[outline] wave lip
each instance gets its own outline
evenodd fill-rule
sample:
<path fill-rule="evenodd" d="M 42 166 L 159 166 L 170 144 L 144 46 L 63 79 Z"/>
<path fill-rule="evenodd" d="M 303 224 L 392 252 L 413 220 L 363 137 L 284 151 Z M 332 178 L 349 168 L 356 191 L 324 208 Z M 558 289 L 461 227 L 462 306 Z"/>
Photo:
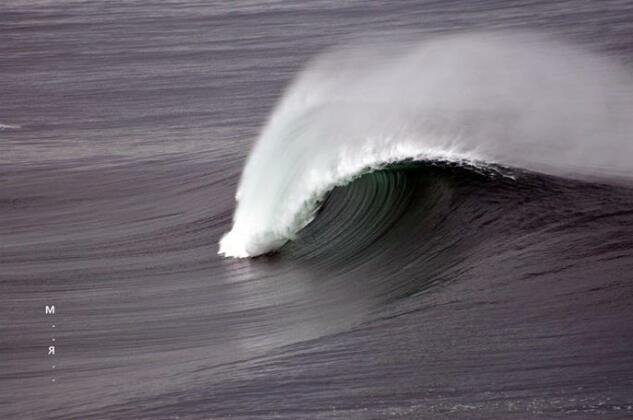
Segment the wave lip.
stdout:
<path fill-rule="evenodd" d="M 295 201 L 287 205 L 282 217 L 277 217 L 274 222 L 267 224 L 259 223 L 256 218 L 235 217 L 233 227 L 220 241 L 219 254 L 229 257 L 244 258 L 262 255 L 277 250 L 287 242 L 295 239 L 297 233 L 313 220 L 319 205 L 329 191 L 338 186 L 344 186 L 366 173 L 381 169 L 392 164 L 405 161 L 447 162 L 461 164 L 481 168 L 489 165 L 472 157 L 448 151 L 442 154 L 435 152 L 422 153 L 402 147 L 395 150 L 386 150 L 381 154 L 374 155 L 368 154 L 362 155 L 364 159 L 353 161 L 342 159 L 338 162 L 339 168 L 328 176 L 313 178 L 314 184 L 304 189 L 304 195 L 294 196 Z"/>
<path fill-rule="evenodd" d="M 238 189 L 232 230 L 220 240 L 219 254 L 233 257 L 250 257 L 273 251 L 291 239 L 314 218 L 320 202 L 332 188 L 346 184 L 364 173 L 404 160 L 437 160 L 478 165 L 484 162 L 561 176 L 615 176 L 633 178 L 632 142 L 633 80 L 627 69 L 611 60 L 562 43 L 534 35 L 501 33 L 447 36 L 406 45 L 350 46 L 329 52 L 313 61 L 290 87 L 273 113 L 247 160 Z"/>

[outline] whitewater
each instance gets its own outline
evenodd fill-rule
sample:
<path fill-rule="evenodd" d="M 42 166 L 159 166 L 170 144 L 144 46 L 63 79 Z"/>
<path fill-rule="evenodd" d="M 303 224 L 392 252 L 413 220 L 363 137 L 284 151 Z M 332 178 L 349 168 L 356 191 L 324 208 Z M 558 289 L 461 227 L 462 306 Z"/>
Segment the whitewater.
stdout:
<path fill-rule="evenodd" d="M 469 33 L 416 40 L 408 39 L 374 42 L 355 41 L 327 51 L 311 61 L 288 88 L 274 111 L 247 159 L 238 188 L 232 229 L 220 241 L 219 253 L 231 257 L 251 257 L 274 251 L 290 240 L 313 219 L 323 199 L 334 187 L 347 184 L 363 174 L 404 160 L 454 162 L 478 166 L 496 165 L 573 178 L 630 178 L 633 174 L 631 134 L 633 130 L 633 79 L 627 69 L 616 60 L 558 40 L 535 34 L 502 32 L 498 33 Z"/>

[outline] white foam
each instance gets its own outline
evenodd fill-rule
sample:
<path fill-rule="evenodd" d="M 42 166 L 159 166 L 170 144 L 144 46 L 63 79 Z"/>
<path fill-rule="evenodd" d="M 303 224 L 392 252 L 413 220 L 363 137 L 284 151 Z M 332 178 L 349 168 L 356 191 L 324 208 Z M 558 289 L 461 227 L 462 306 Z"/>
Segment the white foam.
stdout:
<path fill-rule="evenodd" d="M 0 130 L 16 130 L 21 128 L 21 126 L 12 124 L 6 124 L 0 123 Z"/>
<path fill-rule="evenodd" d="M 236 197 L 237 203 L 232 230 L 220 240 L 220 253 L 227 256 L 244 257 L 259 255 L 276 249 L 295 236 L 313 218 L 319 202 L 332 187 L 345 184 L 368 170 L 406 159 L 478 162 L 492 162 L 555 174 L 603 174 L 633 175 L 632 113 L 633 109 L 633 83 L 626 69 L 606 58 L 539 37 L 504 33 L 450 36 L 411 45 L 351 46 L 329 52 L 312 62 L 292 85 L 274 112 L 247 160 Z"/>

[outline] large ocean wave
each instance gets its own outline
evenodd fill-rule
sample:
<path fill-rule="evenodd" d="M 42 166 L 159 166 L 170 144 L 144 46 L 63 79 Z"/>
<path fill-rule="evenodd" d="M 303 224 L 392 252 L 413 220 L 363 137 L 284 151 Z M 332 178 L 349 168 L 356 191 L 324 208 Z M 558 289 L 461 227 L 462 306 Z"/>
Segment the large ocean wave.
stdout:
<path fill-rule="evenodd" d="M 278 1 L 274 2 L 11 0 L 2 3 L 2 110 L 0 114 L 0 320 L 0 419 L 39 419 L 443 419 L 620 418 L 633 415 L 633 197 L 631 134 L 633 2 L 419 1 Z M 566 42 L 517 33 L 472 33 L 477 27 L 549 31 Z M 217 254 L 220 239 L 226 255 L 250 256 L 273 250 L 259 258 L 224 258 Z"/>
<path fill-rule="evenodd" d="M 504 33 L 445 36 L 420 42 L 403 41 L 374 44 L 355 43 L 329 51 L 312 61 L 284 95 L 250 154 L 236 196 L 237 203 L 232 230 L 220 240 L 220 254 L 236 257 L 256 256 L 275 250 L 291 239 L 312 220 L 325 195 L 336 186 L 344 185 L 363 174 L 403 160 L 455 162 L 478 166 L 495 164 L 562 176 L 577 177 L 630 177 L 633 173 L 631 134 L 633 130 L 633 80 L 625 68 L 613 60 L 561 42 L 534 35 Z"/>

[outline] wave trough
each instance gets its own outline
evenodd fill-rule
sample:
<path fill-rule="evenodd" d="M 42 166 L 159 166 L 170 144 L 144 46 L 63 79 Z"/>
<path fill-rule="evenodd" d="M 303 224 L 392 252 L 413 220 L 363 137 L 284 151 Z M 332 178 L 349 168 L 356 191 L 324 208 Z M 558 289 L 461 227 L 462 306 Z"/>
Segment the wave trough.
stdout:
<path fill-rule="evenodd" d="M 496 164 L 567 177 L 631 177 L 633 173 L 631 136 L 633 125 L 629 118 L 633 110 L 633 81 L 627 70 L 612 59 L 536 35 L 497 33 L 446 36 L 420 42 L 406 41 L 348 45 L 325 53 L 311 62 L 284 95 L 250 154 L 245 166 L 236 196 L 237 203 L 232 228 L 221 240 L 219 253 L 231 257 L 251 257 L 274 251 L 290 240 L 311 221 L 326 194 L 337 186 L 345 185 L 365 173 L 405 160 L 454 162 L 477 166 Z"/>

